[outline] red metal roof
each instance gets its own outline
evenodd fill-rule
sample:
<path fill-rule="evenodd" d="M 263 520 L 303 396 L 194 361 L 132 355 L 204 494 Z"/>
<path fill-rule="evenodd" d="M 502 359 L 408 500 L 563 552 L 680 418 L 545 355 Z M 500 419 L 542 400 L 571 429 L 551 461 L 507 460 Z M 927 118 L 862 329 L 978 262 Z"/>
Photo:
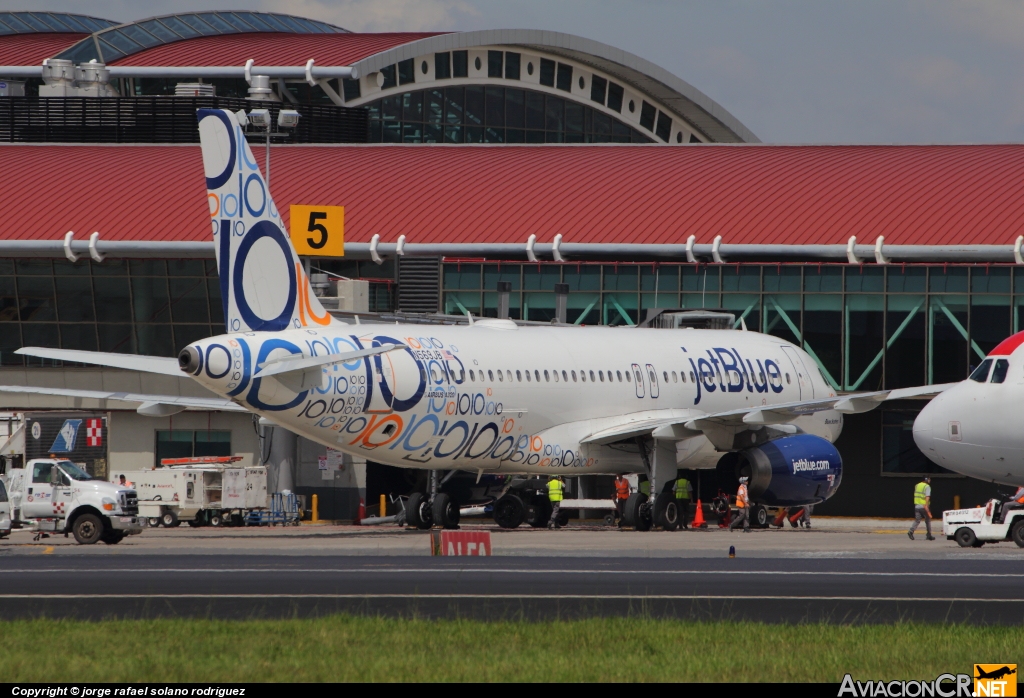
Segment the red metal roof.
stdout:
<path fill-rule="evenodd" d="M 852 234 L 867 245 L 883 234 L 887 244 L 1011 244 L 1024 230 L 1024 145 L 938 146 L 283 146 L 274 150 L 272 192 L 286 218 L 289 204 L 334 204 L 346 206 L 346 240 L 365 243 L 377 232 L 386 243 L 405 233 L 409 243 L 524 243 L 531 232 L 545 243 L 561 232 L 566 243 L 684 243 L 691 233 L 703 244 L 722 234 L 724 243 L 844 244 Z M 0 239 L 59 239 L 68 229 L 85 236 L 96 229 L 107 240 L 207 240 L 210 233 L 199 146 L 47 146 L 2 146 L 4 197 L 0 210 Z"/>
<path fill-rule="evenodd" d="M 111 65 L 135 66 L 181 66 L 240 65 L 252 58 L 257 65 L 300 65 L 312 57 L 319 65 L 344 66 L 393 47 L 436 35 L 436 33 L 336 33 L 326 34 L 248 33 L 203 37 L 178 41 L 147 49 L 112 62 Z"/>
<path fill-rule="evenodd" d="M 65 33 L 31 33 L 27 34 L 10 34 L 0 36 L 0 65 L 38 65 L 45 59 L 54 56 L 89 35 L 86 34 Z"/>

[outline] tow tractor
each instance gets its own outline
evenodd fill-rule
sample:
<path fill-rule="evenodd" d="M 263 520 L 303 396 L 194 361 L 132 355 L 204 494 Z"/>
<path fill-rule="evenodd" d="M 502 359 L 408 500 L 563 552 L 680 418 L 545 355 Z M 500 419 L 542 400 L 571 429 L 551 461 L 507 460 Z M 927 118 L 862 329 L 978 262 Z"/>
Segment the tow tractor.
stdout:
<path fill-rule="evenodd" d="M 948 540 L 954 540 L 962 547 L 980 547 L 986 543 L 993 543 L 1012 539 L 1018 546 L 1024 548 L 1024 509 L 1011 510 L 1008 514 L 1007 520 L 1001 523 L 997 522 L 1004 502 L 992 498 L 985 507 L 943 511 L 943 530 Z"/>

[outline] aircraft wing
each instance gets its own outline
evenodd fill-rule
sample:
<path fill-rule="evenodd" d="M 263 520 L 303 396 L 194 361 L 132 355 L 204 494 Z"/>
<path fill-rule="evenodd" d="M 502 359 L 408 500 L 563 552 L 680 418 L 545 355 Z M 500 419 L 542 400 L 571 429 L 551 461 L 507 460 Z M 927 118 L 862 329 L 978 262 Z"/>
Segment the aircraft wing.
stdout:
<path fill-rule="evenodd" d="M 683 417 L 676 415 L 656 415 L 633 418 L 626 416 L 621 423 L 596 431 L 583 439 L 581 443 L 606 444 L 639 436 L 649 435 L 660 438 L 680 440 L 727 428 L 756 428 L 760 426 L 786 424 L 800 416 L 828 410 L 835 410 L 844 414 L 855 414 L 869 411 L 885 401 L 938 394 L 957 384 L 951 383 L 900 389 L 859 393 L 761 406 L 757 405 L 727 411 Z"/>
<path fill-rule="evenodd" d="M 230 411 L 235 412 L 247 412 L 246 409 L 229 400 L 218 398 L 188 397 L 120 392 L 22 386 L 0 385 L 0 393 L 15 393 L 43 395 L 114 401 L 138 404 L 137 412 L 147 416 L 166 416 L 189 409 Z"/>
<path fill-rule="evenodd" d="M 17 354 L 49 359 L 105 366 L 180 377 L 184 376 L 175 358 L 114 353 L 34 347 L 24 347 L 13 352 Z"/>

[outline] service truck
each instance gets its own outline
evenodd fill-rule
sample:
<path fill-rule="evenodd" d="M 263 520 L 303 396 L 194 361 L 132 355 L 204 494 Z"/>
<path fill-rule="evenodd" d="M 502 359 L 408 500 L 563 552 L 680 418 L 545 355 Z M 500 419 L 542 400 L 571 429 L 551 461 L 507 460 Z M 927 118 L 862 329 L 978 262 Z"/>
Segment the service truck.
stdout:
<path fill-rule="evenodd" d="M 68 460 L 47 458 L 30 460 L 23 468 L 14 468 L 5 476 L 13 521 L 18 524 L 34 526 L 38 532 L 71 533 L 79 544 L 94 544 L 99 541 L 109 544 L 119 543 L 125 536 L 142 532 L 143 524 L 138 515 L 137 495 L 133 489 L 92 477 Z"/>
<path fill-rule="evenodd" d="M 980 547 L 986 543 L 994 543 L 1002 541 L 1012 540 L 1020 547 L 1024 547 L 1024 509 L 1013 509 L 1003 512 L 1004 502 L 998 499 L 991 499 L 985 507 L 949 510 L 943 512 L 943 530 L 948 540 L 954 540 L 962 547 Z"/>
<path fill-rule="evenodd" d="M 175 527 L 186 521 L 191 526 L 242 525 L 248 512 L 267 508 L 266 466 L 230 467 L 242 457 L 228 457 L 202 457 L 161 460 L 161 466 L 145 470 L 123 472 L 126 478 L 139 494 L 139 512 L 148 522 L 149 526 Z"/>

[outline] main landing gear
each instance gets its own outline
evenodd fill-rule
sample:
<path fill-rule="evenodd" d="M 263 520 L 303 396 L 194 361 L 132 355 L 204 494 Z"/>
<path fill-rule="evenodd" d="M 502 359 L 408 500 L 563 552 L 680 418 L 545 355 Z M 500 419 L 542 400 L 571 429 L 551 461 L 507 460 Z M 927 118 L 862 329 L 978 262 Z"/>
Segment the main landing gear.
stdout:
<path fill-rule="evenodd" d="M 428 493 L 415 493 L 410 496 L 406 504 L 406 520 L 409 525 L 424 530 L 429 529 L 436 525 L 448 529 L 455 529 L 459 528 L 460 510 L 459 503 L 448 494 L 437 490 L 457 471 L 451 471 L 439 484 L 437 471 L 430 471 Z"/>

